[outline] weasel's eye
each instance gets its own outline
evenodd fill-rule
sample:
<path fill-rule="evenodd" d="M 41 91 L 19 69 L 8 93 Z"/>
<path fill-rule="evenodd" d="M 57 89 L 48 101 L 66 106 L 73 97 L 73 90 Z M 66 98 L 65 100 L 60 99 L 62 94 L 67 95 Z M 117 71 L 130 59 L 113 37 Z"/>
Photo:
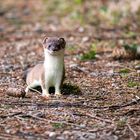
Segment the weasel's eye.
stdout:
<path fill-rule="evenodd" d="M 48 49 L 52 48 L 51 47 L 51 45 L 48 45 Z"/>

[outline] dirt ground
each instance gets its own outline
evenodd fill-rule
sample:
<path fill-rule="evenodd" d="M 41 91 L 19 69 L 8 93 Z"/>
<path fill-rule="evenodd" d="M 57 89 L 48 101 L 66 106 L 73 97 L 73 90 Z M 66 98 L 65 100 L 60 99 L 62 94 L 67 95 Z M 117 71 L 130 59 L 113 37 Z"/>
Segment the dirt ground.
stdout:
<path fill-rule="evenodd" d="M 140 140 L 140 61 L 137 59 L 113 59 L 112 53 L 115 47 L 119 46 L 123 42 L 130 44 L 135 43 L 140 44 L 140 30 L 139 26 L 140 19 L 136 5 L 131 2 L 129 13 L 124 16 L 115 13 L 115 16 L 110 19 L 110 11 L 106 12 L 105 4 L 110 9 L 114 6 L 112 1 L 101 0 L 92 3 L 95 11 L 93 16 L 86 17 L 85 14 L 88 6 L 90 6 L 90 0 L 79 5 L 75 8 L 81 12 L 83 16 L 79 16 L 73 19 L 69 17 L 70 10 L 65 11 L 64 5 L 58 5 L 64 14 L 55 8 L 50 6 L 52 2 L 45 0 L 27 0 L 5 0 L 0 2 L 0 140 L 16 140 L 20 139 L 39 140 L 45 139 L 70 140 L 119 140 Z M 21 90 L 25 89 L 26 85 L 23 79 L 23 74 L 26 69 L 33 66 L 43 60 L 44 57 L 41 42 L 45 35 L 50 36 L 57 36 L 64 37 L 67 43 L 65 55 L 66 77 L 62 90 L 63 96 L 58 98 L 52 94 L 50 99 L 44 99 L 37 93 L 31 91 L 23 97 L 20 96 Z M 81 61 L 82 54 L 88 53 L 92 46 L 96 46 L 96 55 L 94 59 Z M 123 11 L 121 2 L 116 4 L 116 8 Z M 79 10 L 80 6 L 85 10 Z M 53 14 L 49 13 L 53 9 Z M 9 89 L 12 94 L 8 94 Z M 124 1 L 124 7 L 127 2 Z M 50 11 L 45 7 L 50 8 Z M 61 2 L 66 2 L 65 0 Z"/>

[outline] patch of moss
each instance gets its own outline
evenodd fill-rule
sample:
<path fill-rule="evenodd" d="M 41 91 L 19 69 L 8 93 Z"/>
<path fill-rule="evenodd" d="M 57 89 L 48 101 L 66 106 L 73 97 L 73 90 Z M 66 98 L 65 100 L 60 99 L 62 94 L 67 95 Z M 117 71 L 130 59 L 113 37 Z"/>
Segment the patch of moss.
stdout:
<path fill-rule="evenodd" d="M 124 69 L 120 69 L 119 72 L 119 73 L 124 74 L 126 74 L 130 72 L 130 69 L 126 68 L 122 68 Z"/>
<path fill-rule="evenodd" d="M 81 58 L 82 61 L 95 59 L 96 53 L 95 51 L 90 51 L 87 53 L 82 55 Z"/>
<path fill-rule="evenodd" d="M 104 5 L 102 7 L 101 5 L 100 11 L 104 12 L 104 13 L 108 12 L 108 7 Z"/>
<path fill-rule="evenodd" d="M 138 52 L 137 51 L 137 49 L 138 45 L 136 44 L 125 44 L 122 46 L 126 49 L 124 50 L 130 51 L 134 53 Z"/>
<path fill-rule="evenodd" d="M 4 40 L 4 35 L 0 35 L 0 40 Z"/>
<path fill-rule="evenodd" d="M 60 16 L 61 17 L 65 16 L 67 14 L 72 12 L 73 8 L 71 5 L 72 5 L 69 1 L 65 0 L 60 1 L 58 0 L 48 1 L 50 0 L 43 0 L 45 5 L 46 5 L 46 15 L 51 15 L 56 14 Z M 57 4 L 57 9 L 56 7 Z"/>
<path fill-rule="evenodd" d="M 83 0 L 75 0 L 73 1 L 77 4 L 82 4 Z"/>
<path fill-rule="evenodd" d="M 91 50 L 90 48 L 89 52 L 86 53 L 81 56 L 81 60 L 83 61 L 95 59 L 96 57 L 96 44 L 92 43 L 91 46 Z"/>
<path fill-rule="evenodd" d="M 115 42 L 111 42 L 110 46 L 111 48 L 115 48 L 116 47 L 116 43 Z"/>
<path fill-rule="evenodd" d="M 52 126 L 56 129 L 63 128 L 64 126 L 64 124 L 62 123 L 52 123 Z"/>
<path fill-rule="evenodd" d="M 138 35 L 134 32 L 130 31 L 126 33 L 125 34 L 126 37 L 130 37 L 134 38 Z"/>
<path fill-rule="evenodd" d="M 127 86 L 128 84 L 128 87 L 131 87 L 140 86 L 140 82 L 135 82 L 132 81 L 128 82 Z"/>
<path fill-rule="evenodd" d="M 119 23 L 122 18 L 123 17 L 122 12 L 121 12 L 117 10 L 116 11 L 112 11 L 111 16 L 112 14 L 112 23 L 115 25 Z"/>
<path fill-rule="evenodd" d="M 0 108 L 4 109 L 8 109 L 12 107 L 9 105 L 0 104 Z"/>
<path fill-rule="evenodd" d="M 65 94 L 72 94 L 76 95 L 81 94 L 81 92 L 80 88 L 76 85 L 71 85 L 70 83 L 66 83 L 64 84 L 63 84 L 62 88 L 62 92 Z"/>
<path fill-rule="evenodd" d="M 117 126 L 120 127 L 124 127 L 126 124 L 126 119 L 121 119 L 117 122 Z"/>
<path fill-rule="evenodd" d="M 81 24 L 85 23 L 84 22 L 84 18 L 80 11 L 76 10 L 72 12 L 71 11 L 70 17 L 71 19 L 80 21 Z"/>

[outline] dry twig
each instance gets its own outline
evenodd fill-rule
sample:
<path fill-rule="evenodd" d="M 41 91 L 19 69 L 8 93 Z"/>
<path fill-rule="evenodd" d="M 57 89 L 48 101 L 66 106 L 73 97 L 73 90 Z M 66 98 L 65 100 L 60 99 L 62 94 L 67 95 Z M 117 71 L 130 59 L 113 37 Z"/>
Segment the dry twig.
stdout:
<path fill-rule="evenodd" d="M 127 123 L 127 125 L 129 129 L 133 134 L 135 138 L 138 136 L 137 134 L 131 126 Z"/>
<path fill-rule="evenodd" d="M 75 115 L 86 116 L 87 116 L 94 119 L 107 123 L 111 123 L 112 125 L 112 121 L 110 121 L 110 120 L 99 117 L 96 116 L 88 113 L 86 112 L 82 112 L 81 114 L 81 110 L 79 114 L 76 113 Z"/>

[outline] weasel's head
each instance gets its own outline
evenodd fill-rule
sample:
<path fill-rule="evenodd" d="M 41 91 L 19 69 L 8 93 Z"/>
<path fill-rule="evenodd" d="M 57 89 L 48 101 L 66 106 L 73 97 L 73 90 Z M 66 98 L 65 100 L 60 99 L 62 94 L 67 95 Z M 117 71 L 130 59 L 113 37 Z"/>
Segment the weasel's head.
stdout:
<path fill-rule="evenodd" d="M 45 53 L 49 53 L 51 55 L 59 55 L 64 54 L 65 47 L 66 43 L 64 39 L 64 38 L 50 37 L 45 37 L 43 41 L 43 45 Z"/>

